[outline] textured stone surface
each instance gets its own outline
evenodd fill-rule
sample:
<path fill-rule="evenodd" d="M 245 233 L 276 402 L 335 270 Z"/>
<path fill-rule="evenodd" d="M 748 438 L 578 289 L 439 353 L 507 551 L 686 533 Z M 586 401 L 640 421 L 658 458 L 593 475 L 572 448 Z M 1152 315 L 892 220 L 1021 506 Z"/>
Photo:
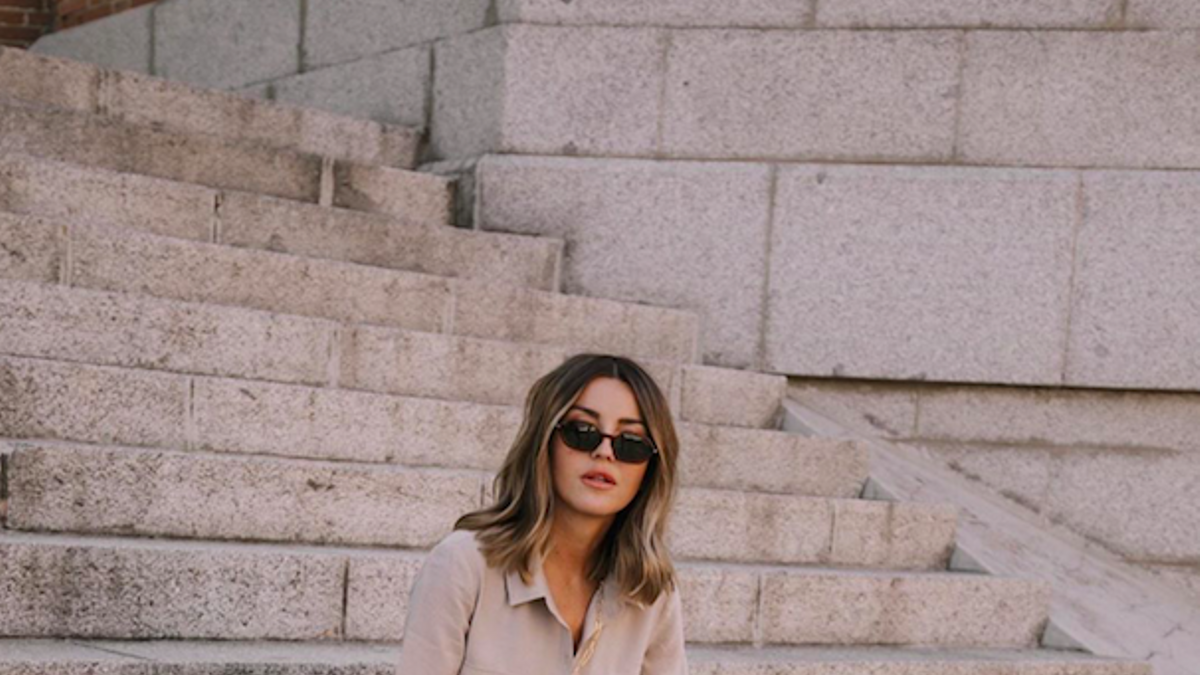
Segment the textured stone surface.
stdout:
<path fill-rule="evenodd" d="M 1200 250 L 1200 178 L 1190 172 L 1086 172 L 1084 178 L 1086 214 L 1077 254 L 1074 303 L 1066 378 L 1066 383 L 1106 387 L 1195 390 L 1200 384 L 1200 353 L 1194 348 L 1200 336 L 1200 278 L 1196 273 Z M 1172 147 L 1188 146 L 1181 138 Z"/>
<path fill-rule="evenodd" d="M 1037 0 L 1012 0 L 1005 2 L 987 0 L 821 0 L 816 23 L 820 27 L 856 28 L 875 27 L 968 27 L 1099 28 L 1116 25 L 1121 15 L 1121 0 L 1070 0 L 1048 3 Z"/>
<path fill-rule="evenodd" d="M 779 420 L 779 404 L 785 392 L 787 381 L 785 377 L 762 374 L 754 371 L 743 371 L 691 365 L 682 368 L 682 401 L 681 418 L 696 422 L 757 428 L 776 428 Z"/>
<path fill-rule="evenodd" d="M 402 637 L 406 619 L 408 598 L 411 587 L 420 568 L 423 556 L 366 556 L 350 558 L 347 576 L 347 603 L 345 621 L 347 640 L 397 640 Z"/>
<path fill-rule="evenodd" d="M 414 547 L 429 547 L 437 543 L 459 515 L 480 506 L 481 473 L 356 466 L 335 463 L 211 455 L 113 447 L 60 446 L 32 443 L 17 446 L 10 459 L 8 528 L 20 530 L 206 539 Z"/>
<path fill-rule="evenodd" d="M 598 25 L 705 27 L 759 27 L 763 28 L 806 27 L 811 21 L 814 13 L 811 0 L 781 2 L 777 0 L 744 0 L 737 2 L 725 2 L 721 0 L 659 0 L 655 2 L 646 2 L 639 0 L 588 0 L 572 3 L 559 0 L 502 0 L 497 4 L 500 21 L 566 25 Z"/>
<path fill-rule="evenodd" d="M 324 641 L 295 642 L 196 640 L 181 641 L 163 640 L 68 640 L 7 638 L 0 640 L 0 664 L 12 675 L 34 675 L 56 673 L 63 675 L 149 675 L 156 673 L 175 675 L 215 675 L 233 668 L 247 675 L 310 675 L 317 673 L 344 675 L 386 675 L 396 668 L 389 662 L 395 659 L 398 645 Z"/>
<path fill-rule="evenodd" d="M 387 675 L 393 671 L 397 645 L 389 643 L 361 643 L 305 642 L 281 644 L 269 642 L 75 641 L 71 642 L 31 639 L 0 639 L 0 663 L 14 675 L 219 675 L 233 666 L 246 675 Z M 842 675 L 853 667 L 876 675 L 1151 675 L 1150 665 L 1060 650 L 970 650 L 956 651 L 876 647 L 764 647 L 690 645 L 687 650 L 689 672 L 704 675 Z"/>
<path fill-rule="evenodd" d="M 305 201 L 317 202 L 321 166 L 319 157 L 250 144 L 233 144 L 214 137 L 176 132 L 134 125 L 111 118 L 104 118 L 68 111 L 0 107 L 0 149 L 5 153 L 23 153 L 53 159 L 216 187 L 240 189 Z"/>
<path fill-rule="evenodd" d="M 887 438 L 906 438 L 915 435 L 919 393 L 912 388 L 922 385 L 899 385 L 818 379 L 790 378 L 787 392 L 788 398 L 825 413 L 843 424 L 859 429 L 872 436 Z"/>
<path fill-rule="evenodd" d="M 526 287 L 549 291 L 555 290 L 563 241 L 547 237 L 516 236 L 448 228 L 441 224 L 416 222 L 341 209 L 332 209 L 245 193 L 223 193 L 218 213 L 220 224 L 220 243 L 406 270 L 449 277 L 464 277 L 485 280 L 494 284 Z"/>
<path fill-rule="evenodd" d="M 1193 536 L 1200 524 L 1200 506 L 1194 498 L 1195 486 L 1200 484 L 1200 456 L 1195 452 L 1152 451 L 1129 448 L 1062 448 L 952 443 L 927 445 L 959 472 L 976 478 L 1003 495 L 1133 560 L 1194 564 L 1200 562 L 1200 545 Z"/>
<path fill-rule="evenodd" d="M 435 332 L 442 329 L 451 305 L 451 288 L 447 281 L 437 277 L 315 259 L 173 239 L 106 227 L 77 225 L 72 228 L 72 285 L 100 290 L 138 293 L 186 301 L 229 305 L 290 314 L 306 315 L 353 323 L 368 323 Z"/>
<path fill-rule="evenodd" d="M 401 397 L 241 380 L 183 376 L 9 357 L 1 361 L 5 395 L 12 403 L 0 418 L 0 437 L 64 440 L 289 457 L 469 469 L 496 470 L 516 435 L 521 417 L 520 407 Z M 839 497 L 857 497 L 867 474 L 865 454 L 852 442 L 808 438 L 772 431 L 681 423 L 677 424 L 681 445 L 680 484 L 704 487 Z"/>
<path fill-rule="evenodd" d="M 398 463 L 410 466 L 435 466 L 451 468 L 497 469 L 518 431 L 522 415 L 518 408 L 416 398 L 401 398 L 351 391 L 322 389 L 231 380 L 199 378 L 195 382 L 193 411 L 197 448 L 216 452 L 253 453 L 345 461 Z"/>
<path fill-rule="evenodd" d="M 831 549 L 829 559 L 831 564 L 889 569 L 946 569 L 954 547 L 956 524 L 956 510 L 953 506 L 857 500 L 839 500 L 834 503 Z"/>
<path fill-rule="evenodd" d="M 968 33 L 959 145 L 962 159 L 970 163 L 1072 166 L 1183 168 L 1200 166 L 1200 71 L 1193 67 L 1200 31 L 1049 32 L 979 31 Z"/>
<path fill-rule="evenodd" d="M 486 157 L 477 168 L 477 219 L 483 229 L 555 236 L 570 241 L 563 269 L 563 291 L 698 311 L 703 333 L 701 350 L 705 363 L 742 367 L 753 364 L 759 334 L 771 171 L 764 166 L 583 159 Z"/>
<path fill-rule="evenodd" d="M 356 0 L 354 10 L 348 12 L 343 0 L 308 0 L 305 31 L 305 63 L 309 69 L 355 59 L 480 29 L 489 22 L 489 0 Z"/>
<path fill-rule="evenodd" d="M 155 75 L 213 88 L 231 88 L 298 72 L 300 68 L 301 4 L 296 0 L 259 0 L 250 4 L 239 0 L 182 0 L 155 7 L 154 46 Z"/>
<path fill-rule="evenodd" d="M 952 151 L 961 37 L 955 32 L 782 31 L 683 31 L 672 34 L 662 126 L 662 153 L 668 157 L 821 159 L 891 161 L 933 161 L 949 159 Z"/>
<path fill-rule="evenodd" d="M 1127 26 L 1133 28 L 1148 28 L 1169 29 L 1200 28 L 1200 6 L 1190 0 L 1129 0 L 1125 20 Z"/>
<path fill-rule="evenodd" d="M 830 439 L 808 438 L 782 432 L 680 423 L 678 430 L 683 451 L 680 460 L 680 481 L 690 485 L 756 491 L 838 497 L 857 497 L 869 472 L 865 450 L 853 442 Z"/>
<path fill-rule="evenodd" d="M 1161 565 L 1142 563 L 1142 567 L 1150 571 L 1158 578 L 1166 583 L 1174 585 L 1178 589 L 1190 594 L 1194 602 L 1200 602 L 1200 566 L 1192 565 Z"/>
<path fill-rule="evenodd" d="M 1047 649 L 1035 650 L 956 650 L 882 647 L 878 646 L 838 647 L 768 647 L 757 649 L 700 646 L 696 645 L 688 648 L 689 673 L 700 675 L 841 675 L 852 673 L 869 673 L 873 675 L 1151 675 L 1151 666 L 1133 661 L 1119 661 L 1071 651 Z"/>
<path fill-rule="evenodd" d="M 616 302 L 608 299 L 529 291 L 465 280 L 457 284 L 452 323 L 454 334 L 524 343 L 568 345 L 576 349 L 612 352 L 648 359 L 688 362 L 696 360 L 695 347 L 698 324 L 695 314 L 666 308 Z"/>
<path fill-rule="evenodd" d="M 568 356 L 568 349 L 541 345 L 529 345 L 461 338 L 448 339 L 443 335 L 388 330 L 368 327 L 354 327 L 343 334 L 340 374 L 340 386 L 386 393 L 493 404 L 519 405 L 530 386 L 537 378 L 556 367 Z"/>
<path fill-rule="evenodd" d="M 174 82 L 124 73 L 106 73 L 101 84 L 102 112 L 132 123 L 163 126 L 183 132 L 206 134 L 226 139 L 259 142 L 276 147 L 352 161 L 375 163 L 390 166 L 411 166 L 419 138 L 415 131 L 293 106 L 261 102 L 231 93 L 200 89 Z"/>
<path fill-rule="evenodd" d="M 0 157 L 0 209 L 13 213 L 39 214 L 74 221 L 83 220 L 108 223 L 157 234 L 189 239 L 206 240 L 211 238 L 217 192 L 203 187 L 133 174 L 122 173 L 22 155 L 11 154 Z"/>
<path fill-rule="evenodd" d="M 853 574 L 795 570 L 763 573 L 762 636 L 765 643 L 818 644 L 876 644 L 1014 648 L 1036 646 L 1045 624 L 1050 595 L 1049 587 L 1029 581 L 968 575 L 922 575 L 904 576 L 867 573 Z"/>
<path fill-rule="evenodd" d="M 346 64 L 323 68 L 274 81 L 270 85 L 274 100 L 382 122 L 419 127 L 426 127 L 431 81 L 431 47 L 422 46 L 373 56 Z M 351 13 L 343 13 L 337 21 L 343 21 Z"/>
<path fill-rule="evenodd" d="M 1161 586 L 1140 569 L 1127 564 L 1064 528 L 1049 526 L 1008 505 L 909 445 L 875 439 L 848 429 L 831 418 L 786 401 L 785 426 L 802 425 L 816 433 L 857 439 L 871 450 L 873 491 L 895 499 L 956 504 L 961 511 L 956 545 L 965 555 L 959 559 L 969 568 L 984 568 L 997 575 L 1037 580 L 1053 589 L 1054 602 L 1049 643 L 1066 646 L 1075 643 L 1095 652 L 1125 655 L 1133 659 L 1153 652 L 1149 660 L 1158 675 L 1191 675 L 1192 665 L 1200 661 L 1200 646 L 1193 637 L 1200 632 L 1194 605 L 1172 589 Z"/>
<path fill-rule="evenodd" d="M 430 142 L 430 154 L 435 158 L 470 158 L 494 150 L 502 144 L 507 50 L 507 34 L 498 28 L 474 33 L 439 42 L 433 53 L 437 71 L 434 78 Z"/>
<path fill-rule="evenodd" d="M 338 162 L 335 168 L 334 206 L 388 215 L 414 222 L 433 223 L 452 225 L 454 216 L 454 188 L 452 179 L 434 175 L 377 166 Z"/>
<path fill-rule="evenodd" d="M 20 100 L 56 106 L 80 112 L 96 112 L 128 122 L 190 133 L 206 134 L 228 139 L 261 142 L 277 147 L 331 156 L 336 158 L 395 166 L 412 166 L 419 138 L 416 130 L 330 114 L 326 112 L 252 100 L 244 96 L 206 89 L 124 71 L 100 70 L 88 64 L 9 51 L 2 55 L 5 71 L 0 80 L 10 96 Z"/>
<path fill-rule="evenodd" d="M 67 250 L 66 246 L 67 236 L 66 227 L 53 220 L 32 216 L 23 216 L 0 212 L 0 278 L 49 283 L 56 283 L 63 277 L 66 265 Z"/>
<path fill-rule="evenodd" d="M 334 324 L 320 320 L 268 314 L 239 309 L 197 305 L 93 291 L 10 281 L 0 285 L 0 347 L 10 355 L 64 359 L 98 364 L 320 384 L 327 383 Z"/>
<path fill-rule="evenodd" d="M 1050 384 L 1061 382 L 1076 205 L 1077 177 L 1069 173 L 980 169 L 800 166 L 781 170 L 771 253 L 766 363 L 772 371 L 811 375 Z"/>
<path fill-rule="evenodd" d="M 138 638 L 311 639 L 338 637 L 341 629 L 343 560 L 333 556 L 298 555 L 279 550 L 204 544 L 192 546 L 20 535 L 5 531 L 0 537 L 0 591 L 7 600 L 0 606 L 0 634 L 48 637 L 65 633 L 80 637 Z"/>
<path fill-rule="evenodd" d="M 855 567 L 880 567 L 890 569 L 945 569 L 953 546 L 954 520 L 953 509 L 855 500 L 834 500 L 722 490 L 685 489 L 681 492 L 672 519 L 669 543 L 673 554 L 684 559 L 800 564 L 832 564 Z"/>
<path fill-rule="evenodd" d="M 14 48 L 0 47 L 0 91 L 4 92 L 5 97 L 92 113 L 97 110 L 99 103 L 100 70 L 93 66 L 49 58 Z"/>
<path fill-rule="evenodd" d="M 562 242 L 549 238 L 462 231 L 432 224 L 319 206 L 242 192 L 219 192 L 194 185 L 17 155 L 0 158 L 0 208 L 13 213 L 29 213 L 109 223 L 146 232 L 196 240 L 210 240 L 216 220 L 220 220 L 220 243 L 448 276 L 478 276 L 492 282 L 553 290 Z"/>
<path fill-rule="evenodd" d="M 100 443 L 113 442 L 129 445 L 147 445 L 165 447 L 182 447 L 185 441 L 189 394 L 187 379 L 160 373 L 104 368 L 71 363 L 3 357 L 0 361 L 0 419 L 0 438 L 61 439 Z"/>
<path fill-rule="evenodd" d="M 579 28 L 513 25 L 446 41 L 437 46 L 433 148 L 439 158 L 463 158 L 489 151 L 556 154 L 643 155 L 656 150 L 664 59 L 668 43 L 663 32 L 653 29 Z"/>
<path fill-rule="evenodd" d="M 1005 388 L 940 388 L 913 392 L 920 400 L 920 426 L 915 435 L 925 439 L 975 441 L 1016 444 L 1120 446 L 1150 449 L 1200 450 L 1200 397 L 1191 393 L 1085 390 L 1028 391 Z"/>
<path fill-rule="evenodd" d="M 105 68 L 143 73 L 149 73 L 151 68 L 151 41 L 152 7 L 139 7 L 118 13 L 100 20 L 73 27 L 69 30 L 50 33 L 39 39 L 29 50 L 42 54 L 92 63 Z"/>
<path fill-rule="evenodd" d="M 760 590 L 760 580 L 757 574 L 741 568 L 684 564 L 677 568 L 683 612 L 685 634 L 690 642 L 703 643 L 717 643 L 750 642 L 754 640 L 757 617 L 757 602 Z"/>

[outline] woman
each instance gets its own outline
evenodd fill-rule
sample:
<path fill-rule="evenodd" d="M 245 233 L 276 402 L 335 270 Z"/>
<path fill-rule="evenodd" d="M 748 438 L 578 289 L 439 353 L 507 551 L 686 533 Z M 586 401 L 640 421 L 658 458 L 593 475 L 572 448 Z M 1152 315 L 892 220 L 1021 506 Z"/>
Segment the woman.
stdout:
<path fill-rule="evenodd" d="M 583 354 L 572 357 L 536 382 L 527 396 L 523 424 L 494 483 L 496 499 L 490 507 L 460 517 L 451 533 L 431 551 L 413 585 L 398 675 L 498 674 L 503 675 L 627 674 L 670 675 L 686 673 L 681 608 L 673 566 L 663 542 L 667 517 L 674 495 L 678 442 L 665 397 L 650 376 L 632 360 L 615 356 Z"/>

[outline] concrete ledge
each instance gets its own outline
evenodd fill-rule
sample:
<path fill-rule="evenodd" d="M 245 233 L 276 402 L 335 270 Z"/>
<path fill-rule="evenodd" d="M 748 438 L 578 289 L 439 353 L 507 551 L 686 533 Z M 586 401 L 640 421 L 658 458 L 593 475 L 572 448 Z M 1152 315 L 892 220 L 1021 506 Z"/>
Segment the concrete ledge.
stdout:
<path fill-rule="evenodd" d="M 212 544 L 188 546 L 21 535 L 3 531 L 0 535 L 0 586 L 6 589 L 6 602 L 0 605 L 0 635 L 138 638 L 313 639 L 336 637 L 341 634 L 344 559 L 331 555 L 298 555 L 290 551 L 234 549 Z"/>
<path fill-rule="evenodd" d="M 0 539 L 0 579 L 15 601 L 0 606 L 0 634 L 126 638 L 164 638 L 397 640 L 402 636 L 409 589 L 422 561 L 420 552 L 69 537 L 2 532 Z M 801 614 L 780 615 L 783 623 L 769 623 L 783 598 L 764 604 L 762 622 L 768 642 L 838 644 L 846 641 L 916 645 L 925 643 L 992 646 L 1026 643 L 1030 627 L 1044 623 L 1044 609 L 1037 600 L 1043 591 L 1037 584 L 967 575 L 856 572 L 793 568 L 768 568 L 693 563 L 679 566 L 686 629 L 692 642 L 726 642 L 735 633 L 719 626 L 737 627 L 734 641 L 749 642 L 758 618 L 758 585 L 802 584 L 813 593 Z M 919 610 L 903 605 L 907 592 L 927 593 Z M 871 613 L 844 613 L 848 606 L 858 606 Z M 115 576 L 125 580 L 119 590 L 110 582 Z M 344 596 L 346 631 L 340 629 Z M 958 613 L 957 621 L 946 621 L 948 611 Z M 47 578 L 70 580 L 55 586 Z M 190 578 L 190 583 L 179 587 L 179 578 Z"/>
<path fill-rule="evenodd" d="M 0 357 L 0 381 L 11 406 L 0 411 L 0 438 L 55 440 L 239 454 L 495 471 L 520 427 L 521 409 L 516 405 L 499 406 L 232 379 L 211 378 L 24 358 Z M 679 422 L 677 428 L 684 451 L 680 466 L 680 484 L 698 487 L 843 498 L 858 497 L 868 474 L 864 450 L 855 443 L 805 437 L 784 432 Z"/>
<path fill-rule="evenodd" d="M 788 420 L 784 425 L 801 424 L 824 435 L 858 439 L 872 448 L 872 479 L 877 491 L 895 499 L 956 503 L 962 516 L 957 536 L 959 550 L 989 572 L 1041 580 L 1055 589 L 1050 617 L 1060 632 L 1098 655 L 1127 659 L 1146 659 L 1157 675 L 1190 675 L 1200 658 L 1200 647 L 1192 637 L 1199 632 L 1194 605 L 1181 599 L 1179 592 L 1158 582 L 1149 573 L 1123 563 L 1070 532 L 1036 520 L 1027 513 L 991 497 L 972 484 L 909 448 L 849 430 L 837 421 L 808 408 L 788 403 Z"/>
<path fill-rule="evenodd" d="M 300 68 L 301 4 L 295 0 L 259 0 L 250 4 L 239 0 L 182 0 L 163 4 L 154 8 L 154 61 L 156 74 L 206 87 L 223 88 L 239 86 L 297 72 Z"/>
<path fill-rule="evenodd" d="M 487 156 L 480 161 L 476 170 L 476 221 L 481 229 L 560 237 L 571 242 L 564 261 L 563 288 L 568 292 L 677 307 L 698 312 L 703 322 L 701 352 L 704 363 L 743 368 L 755 366 L 762 307 L 772 179 L 771 168 L 762 165 L 527 157 Z"/>
<path fill-rule="evenodd" d="M 962 160 L 970 163 L 1053 166 L 1152 168 L 1200 168 L 1200 76 L 1190 65 L 1200 44 L 1200 31 L 1058 32 L 977 32 L 967 33 L 959 147 Z"/>
<path fill-rule="evenodd" d="M 328 321 L 250 311 L 242 309 L 193 304 L 10 280 L 0 284 L 0 345 L 8 355 L 90 362 L 94 364 L 253 378 L 320 385 L 328 383 L 336 324 Z"/>
<path fill-rule="evenodd" d="M 411 219 L 330 208 L 244 192 L 219 190 L 135 174 L 122 173 L 22 155 L 0 157 L 0 209 L 13 213 L 55 217 L 65 222 L 96 222 L 153 234 L 367 265 L 451 277 L 474 277 L 494 283 L 555 291 L 563 242 L 555 239 L 479 232 L 445 227 L 444 220 L 422 220 L 419 212 Z"/>
<path fill-rule="evenodd" d="M 114 71 L 61 59 L 39 56 L 13 49 L 0 49 L 0 87 L 9 98 L 106 116 L 137 124 L 156 125 L 173 131 L 213 135 L 231 140 L 255 141 L 281 148 L 329 156 L 344 160 L 391 166 L 410 167 L 415 165 L 419 133 L 413 129 L 335 115 L 315 110 L 250 100 L 234 94 L 208 90 L 128 72 Z"/>
<path fill-rule="evenodd" d="M 432 46 L 421 46 L 367 57 L 349 63 L 330 66 L 275 80 L 264 86 L 269 88 L 273 101 L 319 109 L 332 113 L 421 129 L 426 127 L 432 76 Z M 346 16 L 344 8 L 339 16 Z"/>
<path fill-rule="evenodd" d="M 176 538 L 426 548 L 435 545 L 461 514 L 478 508 L 491 476 L 484 472 L 320 462 L 107 446 L 101 447 L 32 441 L 12 443 L 9 465 L 9 530 L 172 537 Z M 954 512 L 942 507 L 697 489 L 683 489 L 668 540 L 674 555 L 684 559 L 944 570 L 953 544 Z M 56 488 L 64 483 L 74 486 L 68 494 Z"/>
<path fill-rule="evenodd" d="M 745 371 L 698 366 L 685 366 L 682 370 L 682 404 L 680 418 L 710 423 L 761 428 L 777 428 L 781 413 L 780 404 L 786 392 L 787 381 L 785 377 Z"/>
<path fill-rule="evenodd" d="M 58 31 L 42 36 L 28 50 L 43 55 L 92 63 L 103 68 L 148 74 L 151 70 L 153 7 L 139 7 L 123 11 L 117 14 L 63 31 Z"/>
<path fill-rule="evenodd" d="M 318 672 L 334 675 L 390 675 L 399 644 L 335 643 L 328 642 L 128 641 L 97 640 L 79 641 L 17 639 L 0 639 L 0 665 L 15 675 L 220 675 L 233 666 L 246 675 L 309 675 Z M 777 675 L 836 675 L 849 668 L 868 669 L 875 675 L 1152 675 L 1148 664 L 1104 659 L 1077 653 L 1053 650 L 945 650 L 877 647 L 778 647 L 756 648 L 744 645 L 719 647 L 692 644 L 687 649 L 689 671 L 701 675 L 758 675 L 766 670 Z"/>
<path fill-rule="evenodd" d="M 340 0 L 308 0 L 305 28 L 305 64 L 308 69 L 349 61 L 477 30 L 494 21 L 490 0 L 414 0 L 398 6 L 390 0 L 355 0 L 353 12 Z"/>

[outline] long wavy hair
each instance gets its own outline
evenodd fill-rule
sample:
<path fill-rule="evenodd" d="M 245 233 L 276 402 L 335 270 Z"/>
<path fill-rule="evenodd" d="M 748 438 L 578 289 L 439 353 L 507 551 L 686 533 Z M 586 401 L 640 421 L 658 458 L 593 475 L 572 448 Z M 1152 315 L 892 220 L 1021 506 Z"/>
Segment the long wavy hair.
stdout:
<path fill-rule="evenodd" d="M 543 556 L 548 548 L 555 505 L 549 441 L 555 427 L 593 379 L 604 376 L 621 380 L 631 388 L 651 439 L 660 452 L 651 459 L 635 498 L 616 516 L 587 571 L 590 579 L 597 582 L 612 573 L 623 595 L 647 606 L 675 585 L 675 571 L 664 542 L 669 512 L 674 501 L 677 470 L 678 440 L 666 398 L 651 376 L 631 359 L 612 355 L 584 353 L 573 356 L 533 384 L 525 400 L 523 423 L 494 482 L 494 502 L 486 508 L 466 514 L 455 523 L 455 529 L 474 530 L 482 552 L 490 566 L 519 573 L 527 584 L 531 580 L 533 556 Z"/>

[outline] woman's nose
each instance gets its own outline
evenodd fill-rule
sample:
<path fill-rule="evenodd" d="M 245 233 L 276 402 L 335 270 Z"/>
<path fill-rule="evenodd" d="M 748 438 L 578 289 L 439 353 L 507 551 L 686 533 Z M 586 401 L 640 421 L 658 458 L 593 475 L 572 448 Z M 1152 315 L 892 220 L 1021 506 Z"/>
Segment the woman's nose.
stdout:
<path fill-rule="evenodd" d="M 608 437 L 602 437 L 599 445 L 593 450 L 592 454 L 594 457 L 598 457 L 615 460 L 615 454 L 612 448 L 612 439 Z"/>

